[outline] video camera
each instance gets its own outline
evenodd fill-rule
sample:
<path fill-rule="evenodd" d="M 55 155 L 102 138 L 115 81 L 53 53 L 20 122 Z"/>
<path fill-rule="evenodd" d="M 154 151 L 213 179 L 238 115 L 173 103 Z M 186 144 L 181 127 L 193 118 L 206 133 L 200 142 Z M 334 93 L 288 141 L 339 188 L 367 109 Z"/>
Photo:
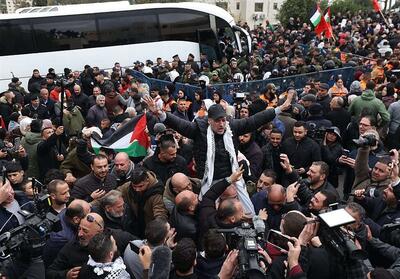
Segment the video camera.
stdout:
<path fill-rule="evenodd" d="M 367 255 L 365 251 L 357 248 L 353 240 L 355 236 L 349 231 L 342 230 L 342 226 L 348 225 L 354 223 L 355 219 L 343 208 L 337 209 L 338 203 L 329 206 L 329 208 L 324 212 L 319 214 L 318 218 L 320 222 L 320 226 L 318 234 L 322 243 L 327 247 L 334 251 L 340 258 L 345 260 L 349 259 L 356 260 L 363 260 L 367 258 Z"/>
<path fill-rule="evenodd" d="M 258 251 L 259 243 L 264 244 L 264 236 L 265 226 L 262 222 L 262 226 L 258 215 L 253 218 L 255 229 L 253 229 L 249 223 L 242 223 L 241 227 L 237 227 L 232 229 L 217 229 L 216 232 L 225 234 L 229 248 L 232 249 L 237 249 L 239 252 L 238 258 L 239 268 L 239 275 L 235 278 L 265 278 L 265 273 L 258 263 L 263 260 Z"/>
<path fill-rule="evenodd" d="M 53 231 L 57 231 L 61 229 L 60 221 L 58 216 L 50 212 L 51 204 L 50 196 L 46 192 L 45 185 L 44 185 L 34 178 L 32 178 L 32 186 L 34 194 L 34 198 L 32 202 L 33 206 L 32 212 L 21 210 L 17 213 L 20 214 L 25 218 L 25 222 L 21 225 L 11 230 L 0 235 L 0 265 L 2 272 L 6 269 L 8 265 L 13 263 L 13 259 L 18 258 L 23 258 L 27 257 L 34 258 L 40 258 L 42 254 L 42 249 L 46 242 L 49 233 Z"/>
<path fill-rule="evenodd" d="M 397 247 L 400 247 L 400 218 L 397 218 L 391 223 L 383 225 L 380 233 L 380 237 L 379 238 L 383 241 Z"/>

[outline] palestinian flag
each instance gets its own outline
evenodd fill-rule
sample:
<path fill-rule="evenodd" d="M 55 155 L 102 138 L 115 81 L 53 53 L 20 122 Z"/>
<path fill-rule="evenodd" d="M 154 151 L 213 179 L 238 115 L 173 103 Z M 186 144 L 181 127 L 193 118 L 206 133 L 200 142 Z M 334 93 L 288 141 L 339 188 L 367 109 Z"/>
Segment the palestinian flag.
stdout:
<path fill-rule="evenodd" d="M 97 155 L 101 148 L 111 149 L 117 152 L 125 152 L 131 157 L 142 157 L 147 155 L 147 150 L 150 146 L 150 142 L 149 137 L 147 131 L 147 122 L 146 115 L 144 114 L 135 117 L 127 123 L 120 127 L 108 138 L 103 140 L 97 137 L 93 133 L 91 140 L 92 147 Z"/>
<path fill-rule="evenodd" d="M 319 24 L 315 27 L 314 31 L 319 37 L 325 30 L 326 32 L 329 28 L 329 26 L 325 19 L 325 17 L 321 17 Z"/>
<path fill-rule="evenodd" d="M 315 12 L 311 17 L 310 20 L 312 24 L 313 24 L 315 28 L 316 27 L 320 24 L 322 16 L 319 5 L 317 5 L 317 8 Z"/>

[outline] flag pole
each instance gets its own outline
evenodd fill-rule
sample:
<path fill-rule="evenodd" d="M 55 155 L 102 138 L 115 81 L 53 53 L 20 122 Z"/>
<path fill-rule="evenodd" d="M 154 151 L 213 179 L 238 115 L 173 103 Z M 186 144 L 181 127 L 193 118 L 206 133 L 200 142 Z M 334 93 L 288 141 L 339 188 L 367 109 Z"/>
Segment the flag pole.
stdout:
<path fill-rule="evenodd" d="M 389 27 L 389 23 L 383 13 L 381 9 L 380 8 L 379 12 L 383 19 L 384 19 L 385 23 L 387 26 L 388 27 Z"/>

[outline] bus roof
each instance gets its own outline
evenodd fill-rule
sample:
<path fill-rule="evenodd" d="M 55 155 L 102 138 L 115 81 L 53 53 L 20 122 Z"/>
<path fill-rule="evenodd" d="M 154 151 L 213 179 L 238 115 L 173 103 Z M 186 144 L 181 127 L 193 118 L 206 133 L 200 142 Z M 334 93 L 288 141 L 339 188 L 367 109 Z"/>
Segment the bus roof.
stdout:
<path fill-rule="evenodd" d="M 226 11 L 219 7 L 214 5 L 196 2 L 166 3 L 138 4 L 130 5 L 128 1 L 120 1 L 116 2 L 94 3 L 88 4 L 66 5 L 54 6 L 23 8 L 19 9 L 13 14 L 4 14 L 0 15 L 0 20 L 13 19 L 38 18 L 42 17 L 71 15 L 84 14 L 91 14 L 123 11 L 132 10 L 140 10 L 162 8 L 166 8 L 187 9 L 206 13 L 214 15 L 223 19 L 232 26 L 234 23 L 233 17 Z"/>

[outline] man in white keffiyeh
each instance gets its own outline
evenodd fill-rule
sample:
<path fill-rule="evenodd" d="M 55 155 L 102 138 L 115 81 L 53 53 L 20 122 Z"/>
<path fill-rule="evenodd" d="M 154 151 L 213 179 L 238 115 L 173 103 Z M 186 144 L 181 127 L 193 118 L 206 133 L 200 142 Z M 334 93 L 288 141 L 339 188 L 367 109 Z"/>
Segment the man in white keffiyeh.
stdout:
<path fill-rule="evenodd" d="M 257 113 L 247 118 L 241 119 L 233 119 L 228 122 L 225 110 L 220 104 L 214 104 L 208 110 L 208 117 L 204 118 L 197 118 L 192 122 L 183 120 L 171 114 L 160 111 L 150 97 L 144 97 L 144 100 L 147 104 L 151 112 L 157 116 L 159 120 L 169 127 L 177 131 L 182 135 L 186 137 L 194 140 L 194 148 L 193 153 L 198 177 L 201 178 L 203 183 L 200 195 L 200 199 L 210 188 L 213 182 L 229 177 L 235 171 L 239 168 L 237 157 L 238 136 L 257 130 L 258 128 L 274 119 L 276 115 L 280 113 L 281 109 L 286 109 L 290 104 L 293 96 L 289 94 L 286 102 L 280 107 L 273 109 L 268 109 Z M 241 201 L 246 215 L 254 216 L 254 209 L 245 186 L 244 180 L 240 179 L 235 185 L 237 189 L 240 201 Z"/>

